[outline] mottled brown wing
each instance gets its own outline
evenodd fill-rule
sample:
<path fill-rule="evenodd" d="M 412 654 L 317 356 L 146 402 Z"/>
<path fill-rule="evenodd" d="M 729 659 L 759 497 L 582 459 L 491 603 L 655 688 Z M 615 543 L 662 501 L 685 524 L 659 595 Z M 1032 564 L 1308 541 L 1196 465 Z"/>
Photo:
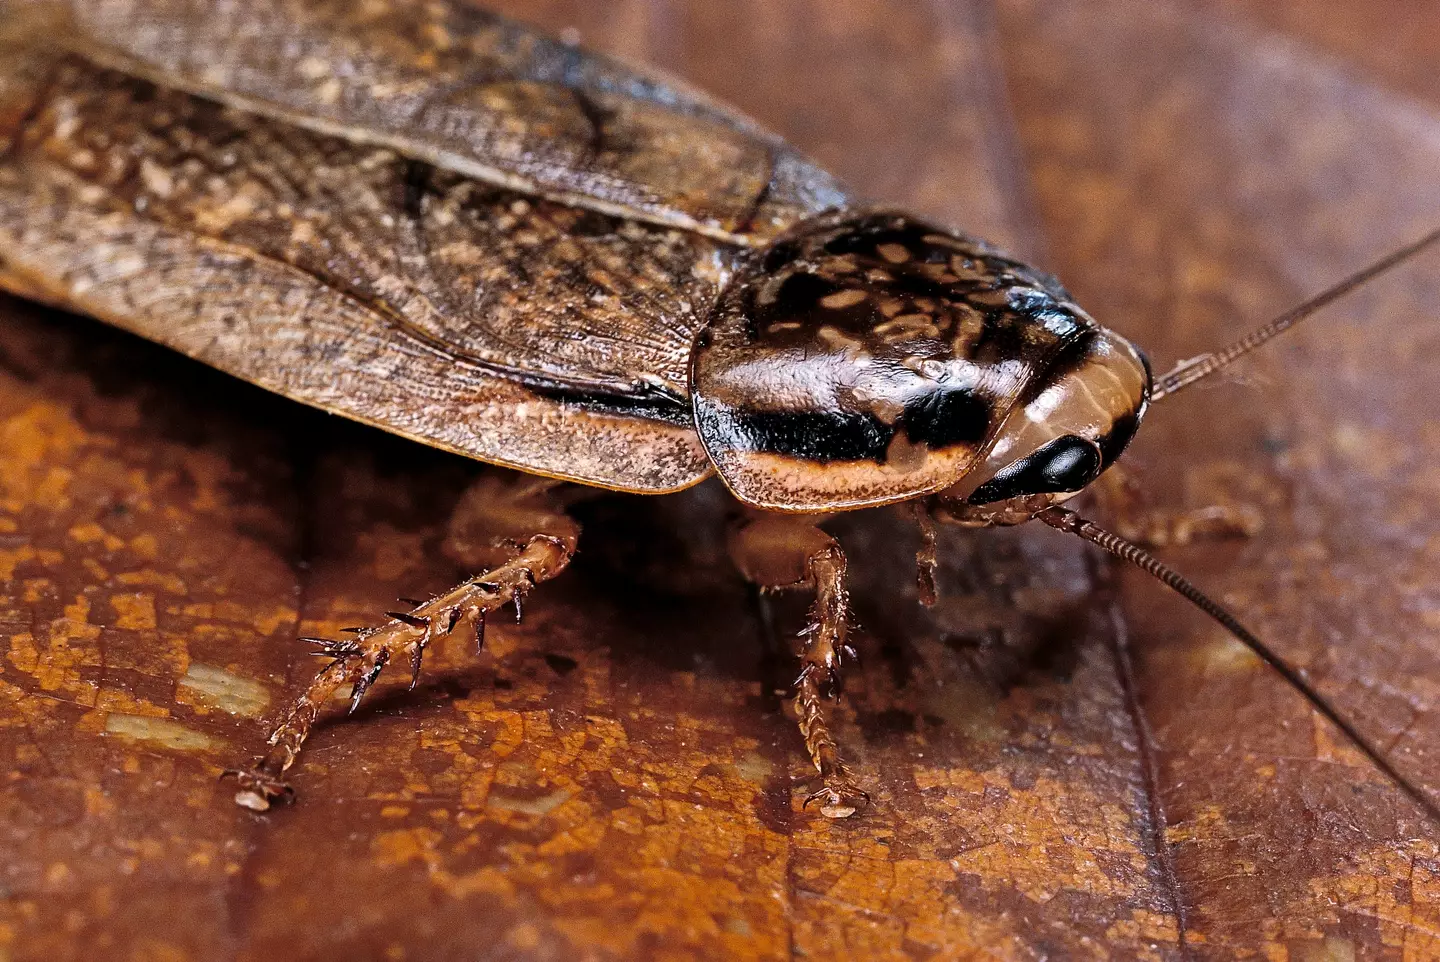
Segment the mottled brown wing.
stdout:
<path fill-rule="evenodd" d="M 845 192 L 834 179 L 754 123 L 680 84 L 543 36 L 459 0 L 396 0 L 380 4 L 347 0 L 10 0 L 18 4 L 65 5 L 74 24 L 63 31 L 65 42 L 104 64 L 358 142 L 379 144 L 470 177 L 596 210 L 694 229 L 738 243 L 766 239 L 798 219 L 847 202 Z"/>
<path fill-rule="evenodd" d="M 0 122 L 10 122 L 9 147 L 0 159 L 0 285 L 84 311 L 294 399 L 479 459 L 625 490 L 658 491 L 687 486 L 709 473 L 683 405 L 685 363 L 700 311 L 714 298 L 730 249 L 698 234 L 625 221 L 483 185 L 405 159 L 388 148 L 352 144 L 101 70 L 79 59 L 42 65 L 30 54 L 0 65 Z"/>
<path fill-rule="evenodd" d="M 35 104 L 12 162 L 20 166 L 46 164 L 109 192 L 111 201 L 173 229 L 244 247 L 298 268 L 381 312 L 396 326 L 440 352 L 477 363 L 537 387 L 642 400 L 655 395 L 683 401 L 690 346 L 733 256 L 729 248 L 694 233 L 642 224 L 537 199 L 408 162 L 386 148 L 358 145 L 235 110 L 74 60 L 49 75 L 43 100 Z"/>

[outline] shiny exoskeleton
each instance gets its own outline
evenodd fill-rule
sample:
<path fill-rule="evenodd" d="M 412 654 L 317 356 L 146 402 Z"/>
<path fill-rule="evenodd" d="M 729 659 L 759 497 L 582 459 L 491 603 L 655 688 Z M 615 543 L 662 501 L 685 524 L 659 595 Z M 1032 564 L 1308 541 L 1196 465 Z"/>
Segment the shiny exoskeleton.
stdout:
<path fill-rule="evenodd" d="M 973 239 L 900 214 L 831 214 L 803 223 L 751 259 L 725 290 L 693 353 L 691 386 L 696 428 L 717 471 L 738 498 L 757 507 L 786 511 L 832 511 L 891 503 L 933 493 L 977 507 L 1005 504 L 1037 495 L 1062 496 L 1081 491 L 1117 458 L 1131 439 L 1147 404 L 1150 376 L 1142 356 L 1121 337 L 1101 327 L 1073 302 L 1056 280 Z"/>
<path fill-rule="evenodd" d="M 266 756 L 239 777 L 238 803 L 261 810 L 291 794 L 283 779 L 323 706 L 345 685 L 355 705 L 390 661 L 404 658 L 417 678 L 430 640 L 465 627 L 482 636 L 486 616 L 567 567 L 580 532 L 551 495 L 559 480 L 648 495 L 682 489 L 717 473 L 745 509 L 729 542 L 740 571 L 762 588 L 809 587 L 816 596 L 795 691 L 800 728 L 823 785 L 813 796 L 832 817 L 855 813 L 867 800 L 842 763 L 824 713 L 848 656 L 844 553 L 817 525 L 832 512 L 912 501 L 926 533 L 936 521 L 977 526 L 1044 520 L 1143 566 L 1198 603 L 1273 664 L 1262 644 L 1162 564 L 1059 507 L 1117 461 L 1153 400 L 1228 362 L 1295 321 L 1286 319 L 1200 365 L 1154 382 L 1141 352 L 1084 313 L 1055 279 L 949 228 L 860 203 L 843 184 L 748 119 L 682 85 L 535 33 L 458 0 L 250 0 L 0 0 L 0 288 L 100 318 L 301 402 L 530 476 L 516 481 L 485 475 L 458 508 L 446 549 L 478 575 L 345 641 L 313 640 L 331 660 L 279 721 Z M 1292 671 L 1285 676 L 1396 779 L 1400 778 Z"/>

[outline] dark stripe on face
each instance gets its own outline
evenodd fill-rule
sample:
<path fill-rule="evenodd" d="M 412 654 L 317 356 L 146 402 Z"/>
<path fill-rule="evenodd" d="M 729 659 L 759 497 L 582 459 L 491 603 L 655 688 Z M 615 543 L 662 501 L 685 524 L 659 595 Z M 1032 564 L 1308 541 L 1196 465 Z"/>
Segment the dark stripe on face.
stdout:
<path fill-rule="evenodd" d="M 885 465 L 893 441 L 900 433 L 910 442 L 937 452 L 958 445 L 975 446 L 988 436 L 991 424 L 989 404 L 972 392 L 960 390 L 936 390 L 909 404 L 892 426 L 870 414 L 847 411 L 774 411 L 733 409 L 698 397 L 694 403 L 698 428 L 704 436 L 726 438 L 729 450 L 778 454 L 820 464 L 845 461 L 869 461 Z"/>

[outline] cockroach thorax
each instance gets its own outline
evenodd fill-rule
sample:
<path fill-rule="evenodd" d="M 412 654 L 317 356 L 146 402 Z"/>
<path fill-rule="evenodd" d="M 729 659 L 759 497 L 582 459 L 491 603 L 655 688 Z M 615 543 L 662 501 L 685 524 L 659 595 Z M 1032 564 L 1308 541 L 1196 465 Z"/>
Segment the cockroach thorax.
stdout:
<path fill-rule="evenodd" d="M 690 385 L 697 430 L 717 471 L 737 497 L 750 504 L 781 511 L 830 511 L 883 504 L 962 487 L 965 497 L 987 482 L 1003 496 L 1063 469 L 1067 481 L 1111 462 L 1132 436 L 1145 403 L 1150 376 L 1136 349 L 1098 326 L 1054 279 L 977 240 L 895 213 L 865 212 L 818 217 L 783 236 L 736 272 L 693 352 Z M 1038 454 L 1050 444 L 1046 465 L 1004 472 L 1011 462 Z M 998 447 L 1006 461 L 992 465 L 988 456 Z M 1046 417 L 1057 430 L 1046 436 Z"/>

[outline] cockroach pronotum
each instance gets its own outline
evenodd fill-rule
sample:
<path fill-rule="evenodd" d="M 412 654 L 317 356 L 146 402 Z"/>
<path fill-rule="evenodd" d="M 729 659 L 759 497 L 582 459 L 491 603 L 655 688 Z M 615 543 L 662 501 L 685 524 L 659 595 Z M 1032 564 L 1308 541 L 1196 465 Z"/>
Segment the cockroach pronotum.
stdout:
<path fill-rule="evenodd" d="M 551 497 L 558 481 L 647 495 L 676 491 L 716 474 L 749 513 L 729 544 L 742 573 L 761 588 L 809 587 L 815 595 L 794 694 L 802 736 L 823 784 L 809 799 L 834 818 L 862 810 L 868 798 L 847 770 L 826 718 L 849 658 L 845 554 L 817 524 L 831 513 L 911 501 L 930 545 L 920 556 L 923 586 L 936 523 L 983 527 L 1038 521 L 1085 540 L 1157 578 L 1230 630 L 1435 819 L 1440 811 L 1307 680 L 1218 604 L 1145 550 L 1065 506 L 1120 459 L 1149 406 L 1222 369 L 1353 289 L 1440 241 L 1437 230 L 1229 345 L 1154 378 L 1142 351 L 1089 316 L 1055 279 L 966 234 L 859 202 L 847 188 L 775 136 L 695 91 L 448 0 L 377 5 L 279 0 L 232 4 L 201 0 L 10 0 L 0 62 L 0 287 L 110 322 L 285 396 L 438 447 L 535 476 L 534 484 L 486 488 L 460 508 L 502 517 L 513 539 L 457 546 L 483 573 L 342 640 L 310 639 L 329 660 L 270 735 L 270 752 L 236 777 L 238 803 L 260 811 L 293 795 L 284 780 L 324 703 L 348 684 L 353 708 L 392 659 L 418 677 L 428 643 L 463 627 L 482 637 L 486 617 L 567 568 L 580 530 Z"/>

